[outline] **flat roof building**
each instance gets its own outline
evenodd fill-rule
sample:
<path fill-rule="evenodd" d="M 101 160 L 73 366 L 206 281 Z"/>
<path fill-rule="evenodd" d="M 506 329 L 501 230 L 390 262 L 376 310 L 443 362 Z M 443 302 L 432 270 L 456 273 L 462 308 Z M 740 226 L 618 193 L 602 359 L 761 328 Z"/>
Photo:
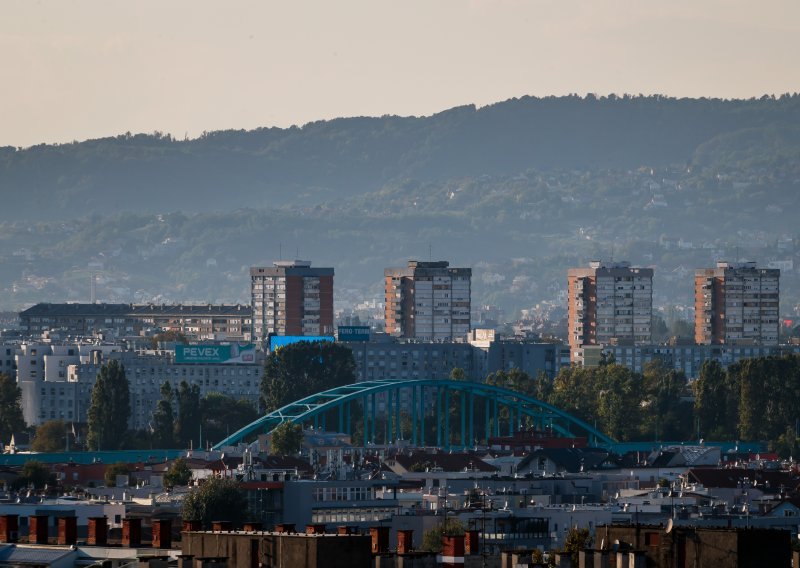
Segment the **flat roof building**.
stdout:
<path fill-rule="evenodd" d="M 26 336 L 37 336 L 52 330 L 64 330 L 68 335 L 81 336 L 90 336 L 96 332 L 109 332 L 118 337 L 139 336 L 144 329 L 160 329 L 182 333 L 188 338 L 197 340 L 250 341 L 252 312 L 248 305 L 222 305 L 206 304 L 200 305 L 178 304 L 173 305 L 84 303 L 39 303 L 19 313 L 21 329 Z"/>
<path fill-rule="evenodd" d="M 264 341 L 271 335 L 317 336 L 333 334 L 333 290 L 334 268 L 312 268 L 310 260 L 275 261 L 272 267 L 254 267 L 250 268 L 251 282 L 251 304 L 253 316 L 253 336 L 256 341 Z"/>
<path fill-rule="evenodd" d="M 385 269 L 385 329 L 391 336 L 428 341 L 465 341 L 470 332 L 471 296 L 471 268 L 451 268 L 447 261 L 426 262 L 411 260 L 406 267 Z"/>
<path fill-rule="evenodd" d="M 592 261 L 589 268 L 573 268 L 568 270 L 568 323 L 569 343 L 572 350 L 585 345 L 607 345 L 613 343 L 646 344 L 651 342 L 652 310 L 652 289 L 653 269 L 631 267 L 629 262 L 610 262 Z"/>
<path fill-rule="evenodd" d="M 700 345 L 777 345 L 779 329 L 779 311 L 780 269 L 757 268 L 756 262 L 718 262 L 716 268 L 695 270 L 695 342 Z"/>

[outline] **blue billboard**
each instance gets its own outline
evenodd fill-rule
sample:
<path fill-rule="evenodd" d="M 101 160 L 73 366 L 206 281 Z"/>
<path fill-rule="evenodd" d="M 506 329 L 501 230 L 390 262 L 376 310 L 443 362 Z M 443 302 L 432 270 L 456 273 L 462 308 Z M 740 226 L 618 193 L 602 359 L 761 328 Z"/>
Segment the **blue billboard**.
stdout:
<path fill-rule="evenodd" d="M 368 342 L 370 339 L 370 326 L 338 326 L 338 341 L 363 342 Z"/>
<path fill-rule="evenodd" d="M 332 342 L 336 339 L 331 336 L 271 336 L 269 347 L 270 351 L 273 351 L 287 345 L 304 341 L 309 342 Z"/>

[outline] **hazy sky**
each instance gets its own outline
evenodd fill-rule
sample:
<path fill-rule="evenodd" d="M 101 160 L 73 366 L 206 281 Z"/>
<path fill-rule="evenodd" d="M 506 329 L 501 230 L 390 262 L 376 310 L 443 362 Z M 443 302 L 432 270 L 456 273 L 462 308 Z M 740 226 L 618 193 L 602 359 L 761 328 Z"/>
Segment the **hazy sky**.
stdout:
<path fill-rule="evenodd" d="M 66 1 L 0 0 L 0 145 L 18 146 L 155 130 L 196 137 L 204 130 L 282 126 L 341 116 L 394 114 L 421 115 L 468 103 L 483 105 L 523 95 L 637 93 L 688 96 L 745 97 L 800 91 L 800 0 L 586 0 L 538 0 L 252 1 L 100 0 Z"/>

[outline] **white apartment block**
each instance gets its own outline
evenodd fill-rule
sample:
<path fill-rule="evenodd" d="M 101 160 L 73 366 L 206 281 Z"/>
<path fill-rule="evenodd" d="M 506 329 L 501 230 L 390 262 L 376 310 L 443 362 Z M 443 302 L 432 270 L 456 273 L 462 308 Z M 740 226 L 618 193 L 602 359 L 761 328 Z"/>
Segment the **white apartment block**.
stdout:
<path fill-rule="evenodd" d="M 471 268 L 450 268 L 447 261 L 432 262 L 410 261 L 405 268 L 389 268 L 385 270 L 385 313 L 386 331 L 393 336 L 432 342 L 465 341 L 471 329 L 470 317 L 471 311 Z"/>
<path fill-rule="evenodd" d="M 779 337 L 779 319 L 780 269 L 758 268 L 755 262 L 718 262 L 715 269 L 698 269 L 695 273 L 695 341 L 701 345 L 721 344 L 738 345 L 777 345 Z"/>
<path fill-rule="evenodd" d="M 652 336 L 652 286 L 653 270 L 648 268 L 636 268 L 625 262 L 608 263 L 592 261 L 589 268 L 575 268 L 568 271 L 569 342 L 572 348 L 588 345 L 608 345 L 614 342 L 641 344 L 650 343 Z"/>

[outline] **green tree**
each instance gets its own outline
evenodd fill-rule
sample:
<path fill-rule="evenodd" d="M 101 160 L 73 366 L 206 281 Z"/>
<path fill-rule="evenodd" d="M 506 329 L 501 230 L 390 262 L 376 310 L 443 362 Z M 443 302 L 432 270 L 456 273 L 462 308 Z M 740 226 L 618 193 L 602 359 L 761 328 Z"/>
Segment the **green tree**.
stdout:
<path fill-rule="evenodd" d="M 188 485 L 193 476 L 192 472 L 184 458 L 177 458 L 164 475 L 164 484 L 169 487 Z"/>
<path fill-rule="evenodd" d="M 578 566 L 579 562 L 579 552 L 588 547 L 591 543 L 591 536 L 588 528 L 570 527 L 565 537 L 563 552 L 570 554 L 572 566 Z"/>
<path fill-rule="evenodd" d="M 785 432 L 778 437 L 777 440 L 771 442 L 769 446 L 770 451 L 777 453 L 781 458 L 786 459 L 800 455 L 800 438 L 797 438 L 794 427 L 788 426 Z"/>
<path fill-rule="evenodd" d="M 466 374 L 463 368 L 458 367 L 454 367 L 451 371 L 449 375 L 449 380 L 459 381 L 463 381 L 467 380 Z"/>
<path fill-rule="evenodd" d="M 3 373 L 0 373 L 0 442 L 4 443 L 8 443 L 12 434 L 23 430 L 27 427 L 23 415 L 21 405 L 21 391 L 14 379 Z"/>
<path fill-rule="evenodd" d="M 188 447 L 193 440 L 197 440 L 199 449 L 201 431 L 200 390 L 198 385 L 194 384 L 190 386 L 184 379 L 179 385 L 177 394 L 178 408 L 178 415 L 175 428 L 175 432 L 178 443 L 180 447 Z"/>
<path fill-rule="evenodd" d="M 459 520 L 455 518 L 447 518 L 440 525 L 424 533 L 421 550 L 429 552 L 440 553 L 442 549 L 442 536 L 456 536 L 465 534 L 465 529 L 463 523 Z"/>
<path fill-rule="evenodd" d="M 677 440 L 691 439 L 693 433 L 692 420 L 692 407 L 690 403 L 682 401 L 682 397 L 687 389 L 687 381 L 684 374 L 668 368 L 659 360 L 653 360 L 646 365 L 642 377 L 643 400 L 642 405 L 643 409 L 641 438 L 646 439 Z"/>
<path fill-rule="evenodd" d="M 20 477 L 11 485 L 16 489 L 32 486 L 36 489 L 42 489 L 47 484 L 55 485 L 56 481 L 55 475 L 51 472 L 50 467 L 36 460 L 27 460 L 23 466 L 20 473 Z"/>
<path fill-rule="evenodd" d="M 590 423 L 597 418 L 597 398 L 601 396 L 597 383 L 594 370 L 582 367 L 563 367 L 554 380 L 550 397 L 547 402 Z"/>
<path fill-rule="evenodd" d="M 230 479 L 215 479 L 206 480 L 198 487 L 191 490 L 184 500 L 182 508 L 182 518 L 188 520 L 199 520 L 205 528 L 209 528 L 213 520 L 228 520 L 238 524 L 247 517 L 247 502 L 244 494 L 241 490 L 238 482 Z"/>
<path fill-rule="evenodd" d="M 151 427 L 153 444 L 155 448 L 171 448 L 175 446 L 174 435 L 175 424 L 173 412 L 173 392 L 170 383 L 165 381 L 160 388 L 161 398 L 157 404 L 153 416 Z"/>
<path fill-rule="evenodd" d="M 315 342 L 301 341 L 273 351 L 267 358 L 261 389 L 268 413 L 288 403 L 317 392 L 344 385 L 355 383 L 355 363 L 352 352 L 349 348 L 339 343 L 320 341 Z"/>
<path fill-rule="evenodd" d="M 279 425 L 272 433 L 270 448 L 272 454 L 284 456 L 297 454 L 300 451 L 303 439 L 303 430 L 301 424 L 294 424 L 290 420 Z"/>
<path fill-rule="evenodd" d="M 105 470 L 104 477 L 107 487 L 116 487 L 116 475 L 129 475 L 130 471 L 128 464 L 121 462 L 109 465 Z"/>
<path fill-rule="evenodd" d="M 202 418 L 203 434 L 205 439 L 217 442 L 257 419 L 259 415 L 254 406 L 248 401 L 217 393 L 210 393 L 200 401 L 200 414 Z"/>
<path fill-rule="evenodd" d="M 57 452 L 65 450 L 66 446 L 67 424 L 62 420 L 51 420 L 37 427 L 31 447 L 32 450 L 38 452 Z"/>
<path fill-rule="evenodd" d="M 602 430 L 608 435 L 619 440 L 631 440 L 635 438 L 641 417 L 641 380 L 634 373 L 624 366 L 611 363 L 596 370 L 600 396 L 597 401 L 597 418 Z"/>
<path fill-rule="evenodd" d="M 90 406 L 88 410 L 88 425 L 87 444 L 91 450 L 107 450 L 120 449 L 124 443 L 124 434 L 127 430 L 128 422 L 131 412 L 129 386 L 124 367 L 118 360 L 112 360 L 102 367 L 92 390 Z"/>
<path fill-rule="evenodd" d="M 692 386 L 695 401 L 694 410 L 701 436 L 716 437 L 718 431 L 724 431 L 724 425 L 730 423 L 726 416 L 727 410 L 726 400 L 730 394 L 726 392 L 727 384 L 725 372 L 720 363 L 715 360 L 706 360 L 702 365 L 698 375 Z"/>

